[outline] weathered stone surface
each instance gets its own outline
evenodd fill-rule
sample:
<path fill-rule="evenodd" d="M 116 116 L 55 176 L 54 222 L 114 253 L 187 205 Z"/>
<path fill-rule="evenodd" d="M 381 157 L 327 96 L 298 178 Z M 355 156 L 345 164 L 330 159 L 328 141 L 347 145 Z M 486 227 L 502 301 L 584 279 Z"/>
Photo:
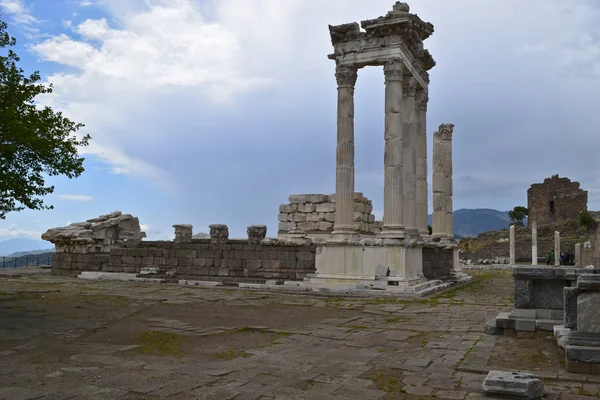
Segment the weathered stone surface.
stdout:
<path fill-rule="evenodd" d="M 544 225 L 563 221 L 579 219 L 579 213 L 583 210 L 587 210 L 588 192 L 580 188 L 580 184 L 564 177 L 560 178 L 558 174 L 544 180 L 544 183 L 536 184 L 532 185 L 528 190 L 528 200 L 529 220 L 535 220 L 540 225 Z"/>
<path fill-rule="evenodd" d="M 539 399 L 546 395 L 542 381 L 534 375 L 523 373 L 496 371 L 490 371 L 487 376 L 482 386 L 486 394 L 493 395 L 505 395 L 528 399 Z"/>
<path fill-rule="evenodd" d="M 250 244 L 260 244 L 263 239 L 265 239 L 267 232 L 267 226 L 265 225 L 252 225 L 247 227 L 247 231 L 248 239 Z"/>
<path fill-rule="evenodd" d="M 564 290 L 564 327 L 571 329 L 577 329 L 577 298 L 581 291 L 576 287 L 565 287 Z"/>
<path fill-rule="evenodd" d="M 515 289 L 514 302 L 515 308 L 527 308 L 531 307 L 533 285 L 533 281 L 528 279 L 515 279 Z"/>
<path fill-rule="evenodd" d="M 146 237 L 146 233 L 141 231 L 138 218 L 134 217 L 129 214 L 122 214 L 120 210 L 115 212 L 79 223 L 73 223 L 66 227 L 53 228 L 42 234 L 42 239 L 52 242 L 55 246 L 58 253 L 62 252 L 75 253 L 102 252 L 107 252 L 125 242 L 140 242 L 142 238 Z"/>
<path fill-rule="evenodd" d="M 593 333 L 600 334 L 600 292 L 583 292 L 577 298 L 577 330 L 580 332 Z"/>
<path fill-rule="evenodd" d="M 192 239 L 193 231 L 193 226 L 188 224 L 177 224 L 172 226 L 175 228 L 175 242 L 182 244 L 187 244 L 191 243 Z"/>
<path fill-rule="evenodd" d="M 216 244 L 224 244 L 228 242 L 229 235 L 228 226 L 223 224 L 214 224 L 209 226 L 210 229 L 211 243 Z"/>

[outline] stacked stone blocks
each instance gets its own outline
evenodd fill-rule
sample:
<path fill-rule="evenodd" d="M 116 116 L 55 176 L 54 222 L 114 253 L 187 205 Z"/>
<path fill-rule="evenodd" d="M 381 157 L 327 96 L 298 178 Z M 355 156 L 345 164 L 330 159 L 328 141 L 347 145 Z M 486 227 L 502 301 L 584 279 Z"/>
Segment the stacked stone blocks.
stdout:
<path fill-rule="evenodd" d="M 289 204 L 282 204 L 280 207 L 279 218 L 279 234 L 285 234 L 299 230 L 308 233 L 328 234 L 332 232 L 334 227 L 336 207 L 335 195 L 315 194 L 302 194 L 289 196 Z M 375 217 L 372 213 L 373 208 L 372 202 L 360 193 L 355 193 L 354 202 L 354 222 L 356 230 L 364 234 L 374 234 L 381 230 L 382 222 L 375 221 Z"/>

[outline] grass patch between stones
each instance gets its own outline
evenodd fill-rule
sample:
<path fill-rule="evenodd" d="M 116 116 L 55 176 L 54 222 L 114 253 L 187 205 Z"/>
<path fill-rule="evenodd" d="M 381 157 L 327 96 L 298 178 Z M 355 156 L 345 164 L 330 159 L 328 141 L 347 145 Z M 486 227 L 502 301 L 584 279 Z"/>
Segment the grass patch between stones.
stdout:
<path fill-rule="evenodd" d="M 138 350 L 142 353 L 146 354 L 165 355 L 180 355 L 182 343 L 181 336 L 173 333 L 157 331 L 146 331 L 138 334 L 135 339 L 135 344 L 140 346 Z"/>

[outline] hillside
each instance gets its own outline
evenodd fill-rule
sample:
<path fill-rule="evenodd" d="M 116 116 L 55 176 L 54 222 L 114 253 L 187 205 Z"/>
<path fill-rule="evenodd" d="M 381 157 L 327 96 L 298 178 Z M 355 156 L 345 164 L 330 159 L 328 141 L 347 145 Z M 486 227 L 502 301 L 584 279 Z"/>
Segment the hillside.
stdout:
<path fill-rule="evenodd" d="M 499 230 L 510 227 L 510 220 L 508 216 L 508 211 L 500 211 L 492 209 L 461 209 L 453 212 L 454 234 L 458 237 L 474 237 L 484 232 Z M 432 216 L 429 214 L 429 224 L 432 225 Z"/>
<path fill-rule="evenodd" d="M 16 239 L 0 240 L 0 256 L 15 256 L 14 253 L 22 252 L 41 251 L 41 248 L 45 252 L 53 251 L 54 246 L 50 242 L 42 240 L 37 240 L 25 238 L 14 238 Z"/>
<path fill-rule="evenodd" d="M 575 244 L 587 242 L 594 235 L 594 231 L 581 227 L 579 221 L 570 221 L 562 223 L 547 225 L 538 228 L 538 256 L 541 263 L 546 254 L 554 249 L 554 232 L 558 230 L 561 234 L 561 252 L 574 254 Z M 460 243 L 461 259 L 470 259 L 476 261 L 480 259 L 509 258 L 509 229 L 502 229 L 483 233 L 473 238 L 463 238 Z M 523 226 L 516 226 L 515 237 L 516 259 L 531 260 L 532 237 L 530 228 Z"/>

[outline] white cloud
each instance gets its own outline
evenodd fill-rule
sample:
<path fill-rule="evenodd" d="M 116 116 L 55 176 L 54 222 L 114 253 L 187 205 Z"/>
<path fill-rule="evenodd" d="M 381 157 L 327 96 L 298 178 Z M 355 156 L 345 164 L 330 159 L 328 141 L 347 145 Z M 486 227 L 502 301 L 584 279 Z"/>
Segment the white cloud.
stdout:
<path fill-rule="evenodd" d="M 40 232 L 22 229 L 18 228 L 16 224 L 10 224 L 8 228 L 0 228 L 0 240 L 16 238 L 23 238 L 40 239 L 42 233 Z"/>
<path fill-rule="evenodd" d="M 62 200 L 72 201 L 81 202 L 87 202 L 92 200 L 92 197 L 87 195 L 83 195 L 65 194 L 57 194 L 55 196 Z"/>
<path fill-rule="evenodd" d="M 37 19 L 30 14 L 30 10 L 24 4 L 23 0 L 0 0 L 0 9 L 8 14 L 10 14 L 15 22 L 21 24 L 26 25 L 36 23 Z"/>

